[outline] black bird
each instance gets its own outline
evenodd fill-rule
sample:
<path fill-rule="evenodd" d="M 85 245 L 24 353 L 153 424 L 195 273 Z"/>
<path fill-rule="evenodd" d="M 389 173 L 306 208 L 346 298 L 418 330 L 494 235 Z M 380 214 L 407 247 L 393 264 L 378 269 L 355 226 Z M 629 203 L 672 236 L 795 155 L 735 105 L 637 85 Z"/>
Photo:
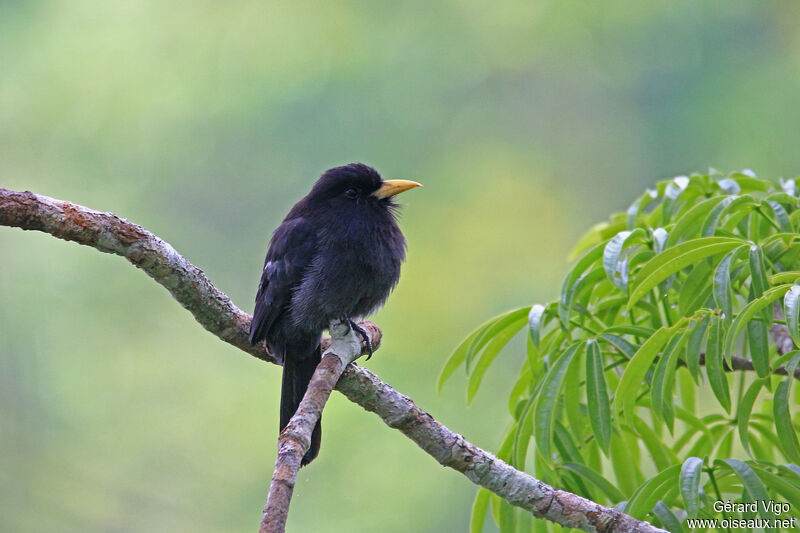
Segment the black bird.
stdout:
<path fill-rule="evenodd" d="M 358 333 L 368 341 L 366 334 L 354 321 L 373 312 L 383 304 L 398 281 L 406 247 L 405 240 L 395 220 L 398 209 L 392 196 L 421 185 L 409 180 L 383 180 L 376 170 L 366 165 L 355 163 L 327 170 L 317 181 L 309 194 L 297 203 L 274 232 L 269 246 L 256 298 L 249 339 L 252 345 L 265 340 L 270 351 L 283 365 L 280 413 L 280 430 L 286 426 L 298 407 L 321 356 L 320 343 L 322 333 L 332 320 L 345 320 Z M 312 435 L 311 445 L 301 464 L 308 464 L 318 455 L 321 437 L 321 427 L 318 421 Z"/>

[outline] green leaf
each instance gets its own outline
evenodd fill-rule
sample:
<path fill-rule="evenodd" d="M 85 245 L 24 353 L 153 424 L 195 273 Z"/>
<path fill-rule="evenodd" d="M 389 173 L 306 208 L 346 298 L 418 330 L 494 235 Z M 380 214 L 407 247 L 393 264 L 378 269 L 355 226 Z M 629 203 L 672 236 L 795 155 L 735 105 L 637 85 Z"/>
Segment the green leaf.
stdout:
<path fill-rule="evenodd" d="M 703 219 L 713 208 L 724 199 L 720 196 L 714 196 L 714 197 L 698 202 L 679 218 L 669 234 L 664 248 L 669 248 L 675 245 L 681 240 L 697 236 L 699 230 Z"/>
<path fill-rule="evenodd" d="M 653 244 L 653 248 L 656 253 L 661 253 L 666 247 L 666 241 L 668 237 L 668 232 L 663 228 L 659 227 L 652 230 Z"/>
<path fill-rule="evenodd" d="M 540 350 L 534 345 L 532 340 L 529 335 L 526 341 L 526 349 L 527 367 L 530 371 L 532 380 L 535 379 L 537 380 L 544 371 L 544 362 Z"/>
<path fill-rule="evenodd" d="M 768 426 L 758 422 L 752 421 L 749 426 L 761 435 L 762 442 L 758 443 L 763 447 L 765 443 L 769 448 L 769 452 L 770 456 L 774 456 L 774 451 L 780 451 L 781 446 L 775 431 L 774 425 Z M 754 417 L 759 416 L 757 413 Z M 755 440 L 751 445 L 755 444 Z"/>
<path fill-rule="evenodd" d="M 603 462 L 602 453 L 595 440 L 587 440 L 585 444 L 586 456 L 587 456 L 586 465 L 596 471 L 602 472 L 603 469 L 602 460 Z"/>
<path fill-rule="evenodd" d="M 533 533 L 553 533 L 556 529 L 550 527 L 551 523 L 545 520 L 537 519 L 532 520 Z"/>
<path fill-rule="evenodd" d="M 529 513 L 518 509 L 516 511 L 517 515 L 516 520 L 516 528 L 515 533 L 532 533 L 534 530 L 534 525 L 533 524 L 534 520 L 533 516 Z M 536 519 L 537 523 L 540 520 Z"/>
<path fill-rule="evenodd" d="M 759 377 L 767 377 L 770 373 L 769 350 L 768 332 L 766 322 L 755 320 L 751 320 L 747 325 L 747 337 L 750 350 L 750 354 L 753 365 Z"/>
<path fill-rule="evenodd" d="M 691 331 L 688 338 L 686 356 L 686 360 L 687 368 L 695 383 L 699 383 L 700 369 L 700 356 L 702 352 L 702 348 L 710 318 L 709 315 L 701 319 L 693 329 L 691 327 L 691 322 L 689 328 Z"/>
<path fill-rule="evenodd" d="M 571 288 L 564 306 L 559 306 L 559 316 L 563 324 L 569 329 L 570 314 L 573 308 L 580 304 L 585 298 L 582 299 L 581 296 L 587 297 L 600 281 L 605 278 L 605 273 L 601 266 L 591 270 L 579 278 Z"/>
<path fill-rule="evenodd" d="M 661 204 L 663 224 L 666 224 L 672 215 L 672 211 L 678 199 L 687 196 L 683 193 L 688 193 L 689 186 L 692 181 L 686 176 L 677 176 L 667 183 L 664 192 L 664 199 Z M 690 195 L 694 198 L 697 194 L 696 190 Z"/>
<path fill-rule="evenodd" d="M 583 348 L 583 342 L 576 342 L 571 345 L 553 362 L 544 379 L 534 407 L 534 434 L 538 452 L 548 464 L 552 461 L 551 445 L 555 416 L 555 411 L 563 384 L 564 377 L 571 362 L 578 350 Z"/>
<path fill-rule="evenodd" d="M 503 499 L 498 496 L 496 500 L 499 507 L 498 511 L 499 515 L 498 525 L 501 533 L 515 533 L 516 525 L 516 508 Z"/>
<path fill-rule="evenodd" d="M 624 230 L 626 225 L 626 219 L 620 216 L 619 220 L 608 222 L 602 222 L 595 225 L 580 238 L 578 242 L 569 255 L 568 260 L 573 260 L 586 250 L 608 239 L 620 231 Z"/>
<path fill-rule="evenodd" d="M 772 220 L 757 208 L 754 213 L 750 214 L 747 219 L 748 225 L 746 235 L 749 240 L 753 242 L 761 242 L 762 228 L 765 221 L 768 223 Z"/>
<path fill-rule="evenodd" d="M 728 465 L 734 472 L 740 480 L 749 497 L 749 501 L 762 502 L 768 502 L 770 499 L 766 489 L 762 481 L 749 465 L 739 460 L 733 459 L 725 459 L 721 461 Z M 774 519 L 774 515 L 768 511 L 764 505 L 757 503 L 760 515 L 766 519 Z M 719 464 L 719 461 L 714 462 Z"/>
<path fill-rule="evenodd" d="M 524 469 L 526 462 L 528 449 L 533 431 L 533 422 L 531 414 L 534 406 L 537 395 L 533 393 L 527 401 L 521 411 L 516 428 L 516 432 L 513 449 L 514 465 L 520 469 Z"/>
<path fill-rule="evenodd" d="M 679 310 L 682 315 L 687 316 L 704 306 L 711 293 L 712 287 L 712 268 L 711 261 L 707 260 L 697 264 L 692 267 L 681 288 L 678 302 Z"/>
<path fill-rule="evenodd" d="M 459 366 L 464 363 L 487 344 L 495 335 L 501 331 L 511 322 L 528 313 L 530 307 L 526 307 L 510 311 L 494 317 L 483 323 L 466 338 L 459 345 L 449 357 L 440 373 L 437 384 L 437 390 L 440 392 L 444 384 L 452 375 Z"/>
<path fill-rule="evenodd" d="M 722 321 L 720 317 L 712 315 L 709 327 L 709 336 L 707 344 L 705 362 L 707 375 L 713 392 L 722 407 L 728 412 L 730 412 L 731 404 L 728 379 L 723 364 L 723 342 Z"/>
<path fill-rule="evenodd" d="M 786 179 L 780 178 L 780 186 L 783 192 L 793 197 L 798 197 L 798 189 L 797 184 L 795 178 Z"/>
<path fill-rule="evenodd" d="M 506 320 L 500 321 L 506 326 L 496 334 L 486 346 L 470 376 L 468 384 L 468 397 L 467 402 L 470 403 L 474 398 L 478 390 L 486 371 L 502 349 L 526 324 L 527 319 L 523 314 L 523 317 L 511 322 Z"/>
<path fill-rule="evenodd" d="M 658 501 L 655 505 L 652 510 L 662 523 L 665 529 L 666 529 L 672 533 L 682 533 L 684 529 L 680 521 L 667 505 L 660 501 Z"/>
<path fill-rule="evenodd" d="M 716 185 L 719 187 L 722 192 L 728 195 L 738 195 L 741 191 L 741 186 L 735 180 L 728 178 L 723 178 L 716 181 Z"/>
<path fill-rule="evenodd" d="M 750 448 L 749 437 L 749 422 L 754 403 L 761 389 L 767 382 L 769 378 L 761 378 L 756 380 L 750 385 L 738 404 L 736 417 L 740 441 L 745 451 L 750 455 L 752 455 Z"/>
<path fill-rule="evenodd" d="M 583 464 L 585 460 L 579 451 L 571 435 L 560 421 L 556 421 L 553 441 L 561 460 L 566 462 L 579 463 Z M 568 491 L 586 495 L 586 497 L 592 500 L 596 500 L 597 498 L 592 489 L 584 483 L 582 478 L 574 475 L 570 472 L 563 472 L 562 478 L 565 482 Z"/>
<path fill-rule="evenodd" d="M 665 422 L 671 433 L 673 429 L 674 414 L 672 409 L 674 380 L 677 363 L 682 350 L 690 335 L 691 324 L 683 334 L 673 336 L 656 364 L 651 384 L 651 407 L 654 414 Z"/>
<path fill-rule="evenodd" d="M 793 350 L 786 353 L 776 358 L 772 363 L 776 369 L 784 365 L 792 359 L 796 354 L 800 353 L 800 350 Z"/>
<path fill-rule="evenodd" d="M 790 233 L 794 231 L 788 214 L 785 208 L 781 204 L 776 201 L 768 201 L 767 203 L 771 208 L 774 214 L 781 232 Z"/>
<path fill-rule="evenodd" d="M 723 237 L 705 237 L 684 242 L 657 255 L 647 262 L 637 274 L 630 288 L 629 308 L 658 284 L 684 268 L 709 257 L 727 252 L 741 245 L 742 240 Z"/>
<path fill-rule="evenodd" d="M 568 274 L 562 286 L 559 302 L 559 316 L 564 326 L 568 325 L 569 310 L 571 309 L 572 300 L 575 290 L 574 285 L 584 274 L 587 269 L 595 263 L 601 260 L 605 245 L 601 243 L 595 246 L 582 256 Z"/>
<path fill-rule="evenodd" d="M 632 229 L 636 226 L 638 217 L 641 211 L 647 207 L 650 203 L 658 197 L 658 191 L 649 188 L 645 193 L 636 200 L 627 210 L 627 222 L 626 222 L 628 229 Z"/>
<path fill-rule="evenodd" d="M 517 420 L 519 415 L 518 406 L 520 402 L 520 398 L 527 392 L 533 379 L 528 359 L 523 364 L 522 368 L 509 396 L 509 412 Z"/>
<path fill-rule="evenodd" d="M 755 464 L 751 466 L 761 479 L 766 482 L 770 489 L 775 490 L 784 496 L 793 509 L 800 509 L 800 488 L 797 484 L 793 484 L 785 478 L 771 472 Z"/>
<path fill-rule="evenodd" d="M 747 325 L 747 341 L 751 351 L 751 358 L 758 375 L 764 377 L 770 373 L 769 354 L 769 345 L 767 328 L 772 325 L 773 318 L 771 306 L 767 306 L 759 314 L 759 320 L 750 320 Z M 750 260 L 751 282 L 749 292 L 749 300 L 751 301 L 762 296 L 769 286 L 765 270 L 763 249 L 757 245 L 750 248 Z"/>
<path fill-rule="evenodd" d="M 531 364 L 532 370 L 539 370 L 540 375 L 544 371 L 542 358 L 554 351 L 558 350 L 568 336 L 566 332 L 560 328 L 556 328 L 547 333 L 540 341 L 541 347 L 537 349 L 528 335 L 528 346 L 531 351 L 528 355 L 529 364 Z"/>
<path fill-rule="evenodd" d="M 708 439 L 713 439 L 713 436 L 706 423 L 695 415 L 687 410 L 677 406 L 675 410 L 676 417 L 684 422 L 688 425 L 704 433 Z"/>
<path fill-rule="evenodd" d="M 790 209 L 793 210 L 797 209 L 798 205 L 798 198 L 784 191 L 774 192 L 766 196 L 764 200 L 771 201 L 775 201 L 784 206 L 784 207 L 789 206 Z"/>
<path fill-rule="evenodd" d="M 755 245 L 750 247 L 749 254 L 749 262 L 751 274 L 751 285 L 755 297 L 760 297 L 769 287 L 769 283 L 766 274 L 766 270 L 763 249 L 759 246 Z"/>
<path fill-rule="evenodd" d="M 586 346 L 587 353 L 586 362 L 586 384 L 587 404 L 591 426 L 598 444 L 605 454 L 608 456 L 611 436 L 611 414 L 606 382 L 604 375 L 604 361 L 597 340 L 589 340 Z"/>
<path fill-rule="evenodd" d="M 702 226 L 701 233 L 702 237 L 709 237 L 715 234 L 719 220 L 727 213 L 735 211 L 739 209 L 751 209 L 757 205 L 757 201 L 751 196 L 747 195 L 741 196 L 733 196 L 725 197 L 722 202 L 713 208 L 709 213 L 705 219 Z"/>
<path fill-rule="evenodd" d="M 794 342 L 795 346 L 800 346 L 800 286 L 794 284 L 785 295 L 783 300 L 784 314 L 786 319 L 788 332 Z"/>
<path fill-rule="evenodd" d="M 678 458 L 670 448 L 666 446 L 664 439 L 658 437 L 655 433 L 638 415 L 635 419 L 635 428 L 648 450 L 658 470 L 662 470 L 673 464 L 678 462 Z"/>
<path fill-rule="evenodd" d="M 512 463 L 519 469 L 524 469 L 526 462 L 528 449 L 533 431 L 533 418 L 532 414 L 542 383 L 538 382 L 529 396 L 521 410 L 515 430 L 512 448 Z"/>
<path fill-rule="evenodd" d="M 719 443 L 716 449 L 715 457 L 730 457 L 733 443 L 734 429 L 730 427 L 726 432 L 723 438 L 717 442 Z"/>
<path fill-rule="evenodd" d="M 737 247 L 723 258 L 715 269 L 713 279 L 713 292 L 714 300 L 717 306 L 723 313 L 726 320 L 731 321 L 733 312 L 732 309 L 732 301 L 731 278 L 730 273 L 731 267 L 731 263 L 735 258 L 737 254 L 743 247 Z"/>
<path fill-rule="evenodd" d="M 545 312 L 545 307 L 540 304 L 536 304 L 531 307 L 528 318 L 529 331 L 530 337 L 537 349 L 539 349 L 541 329 L 544 325 L 542 320 Z"/>
<path fill-rule="evenodd" d="M 800 239 L 792 241 L 791 245 L 785 247 L 777 246 L 769 250 L 768 259 L 779 268 L 783 265 L 789 265 L 793 266 L 800 262 Z M 800 210 L 796 211 L 800 219 Z"/>
<path fill-rule="evenodd" d="M 523 326 L 530 309 L 528 306 L 503 313 L 494 320 L 487 328 L 483 329 L 470 345 L 465 357 L 465 364 L 467 372 L 470 373 L 470 366 L 473 359 L 486 345 L 500 333 L 504 331 L 510 324 L 522 321 Z"/>
<path fill-rule="evenodd" d="M 617 294 L 612 296 L 600 298 L 598 294 L 593 304 L 594 314 L 596 315 L 600 315 L 604 313 L 608 316 L 616 316 L 621 307 L 627 303 L 627 297 Z"/>
<path fill-rule="evenodd" d="M 770 181 L 761 179 L 737 172 L 731 174 L 731 179 L 735 180 L 741 187 L 744 192 L 754 191 L 767 192 L 774 189 L 774 184 Z"/>
<path fill-rule="evenodd" d="M 571 431 L 571 435 L 577 440 L 582 441 L 586 424 L 585 419 L 585 413 L 581 407 L 582 394 L 580 394 L 580 389 L 577 388 L 570 393 L 563 395 L 563 402 L 567 420 Z M 576 354 L 565 376 L 565 382 L 570 383 L 577 384 L 581 382 L 581 373 L 584 368 L 581 360 L 585 350 L 579 350 Z M 573 460 L 576 462 L 584 462 L 581 460 Z"/>
<path fill-rule="evenodd" d="M 638 347 L 628 341 L 620 336 L 607 333 L 603 333 L 599 338 L 606 341 L 617 349 L 629 359 L 633 357 Z"/>
<path fill-rule="evenodd" d="M 700 496 L 699 492 L 700 486 L 700 477 L 702 473 L 703 464 L 703 460 L 697 457 L 689 457 L 683 464 L 681 468 L 679 484 L 681 494 L 686 504 L 686 508 L 688 517 L 693 518 L 697 517 L 700 505 Z"/>
<path fill-rule="evenodd" d="M 631 450 L 627 443 L 619 432 L 613 432 L 611 442 L 611 465 L 615 475 L 617 485 L 624 494 L 631 494 L 635 491 L 637 484 L 637 473 L 638 463 L 633 460 L 631 456 Z"/>
<path fill-rule="evenodd" d="M 773 414 L 775 422 L 775 427 L 782 451 L 785 457 L 790 461 L 796 463 L 800 463 L 800 445 L 792 421 L 789 403 L 789 395 L 791 386 L 794 381 L 794 371 L 800 361 L 800 354 L 796 354 L 786 366 L 787 376 L 776 388 L 773 403 Z"/>
<path fill-rule="evenodd" d="M 781 473 L 786 475 L 786 476 L 794 478 L 795 482 L 800 483 L 800 466 L 790 463 L 785 465 L 779 465 L 779 469 Z"/>
<path fill-rule="evenodd" d="M 503 440 L 496 454 L 498 458 L 506 462 L 511 462 L 512 458 L 511 456 L 514 440 L 515 433 L 513 427 L 507 430 L 504 435 Z"/>
<path fill-rule="evenodd" d="M 636 336 L 642 338 L 648 338 L 656 331 L 652 328 L 623 324 L 608 327 L 603 333 L 606 334 L 621 335 L 626 334 Z"/>
<path fill-rule="evenodd" d="M 716 443 L 717 443 L 723 438 L 724 434 L 730 431 L 730 428 L 728 424 L 717 424 L 711 427 L 711 436 L 710 438 L 705 434 L 699 437 L 690 449 L 684 454 L 690 456 L 705 456 L 710 455 Z"/>
<path fill-rule="evenodd" d="M 677 454 L 684 455 L 682 451 L 683 449 L 691 440 L 698 432 L 698 428 L 686 426 L 684 429 L 683 433 L 679 435 L 672 446 L 673 451 Z"/>
<path fill-rule="evenodd" d="M 491 493 L 488 489 L 480 488 L 477 493 L 473 504 L 470 522 L 470 533 L 482 533 L 486 516 L 489 506 Z"/>
<path fill-rule="evenodd" d="M 562 460 L 569 462 L 585 463 L 585 460 L 571 434 L 559 420 L 556 420 L 554 430 L 554 443 L 558 449 L 558 452 Z M 583 485 L 582 480 L 579 484 Z"/>
<path fill-rule="evenodd" d="M 792 232 L 790 233 L 777 233 L 773 234 L 768 237 L 762 242 L 762 245 L 766 250 L 775 245 L 782 244 L 791 247 L 797 240 L 799 236 L 796 232 Z M 792 213 L 795 215 L 799 213 Z"/>
<path fill-rule="evenodd" d="M 646 514 L 650 511 L 657 501 L 663 498 L 666 493 L 673 487 L 677 485 L 679 474 L 681 470 L 681 465 L 672 465 L 653 477 L 638 488 L 631 499 L 625 507 L 625 513 L 636 518 L 644 519 Z"/>
<path fill-rule="evenodd" d="M 603 267 L 609 280 L 624 292 L 627 288 L 629 273 L 629 259 L 628 255 L 625 251 L 626 247 L 644 242 L 647 233 L 641 228 L 637 228 L 631 231 L 622 231 L 617 234 L 608 241 L 604 248 L 603 255 Z"/>
<path fill-rule="evenodd" d="M 632 425 L 634 411 L 638 390 L 647 372 L 661 347 L 682 327 L 686 319 L 685 318 L 671 328 L 661 328 L 642 344 L 628 364 L 615 392 L 614 399 L 614 413 L 622 411 L 628 424 Z"/>
<path fill-rule="evenodd" d="M 741 310 L 734 320 L 726 335 L 725 346 L 725 353 L 733 353 L 734 344 L 737 337 L 747 322 L 753 318 L 758 313 L 774 301 L 783 296 L 790 287 L 787 283 L 767 290 L 761 297 L 751 301 Z"/>
<path fill-rule="evenodd" d="M 565 463 L 561 466 L 574 472 L 589 482 L 593 484 L 604 493 L 612 504 L 616 504 L 626 499 L 620 490 L 604 477 L 590 468 L 584 465 L 575 463 Z"/>
<path fill-rule="evenodd" d="M 799 279 L 800 279 L 800 271 L 790 271 L 777 273 L 769 276 L 769 280 L 771 285 L 777 285 L 787 283 L 793 283 Z"/>
<path fill-rule="evenodd" d="M 696 390 L 695 384 L 691 377 L 687 369 L 681 370 L 680 367 L 676 373 L 679 378 L 680 404 L 684 408 L 694 413 L 697 409 Z"/>
<path fill-rule="evenodd" d="M 444 367 L 440 373 L 437 386 L 437 390 L 440 392 L 444 384 L 460 365 L 464 363 L 467 352 L 475 339 L 487 328 L 499 318 L 495 316 L 480 326 L 465 339 L 461 343 L 454 351 L 445 363 Z"/>

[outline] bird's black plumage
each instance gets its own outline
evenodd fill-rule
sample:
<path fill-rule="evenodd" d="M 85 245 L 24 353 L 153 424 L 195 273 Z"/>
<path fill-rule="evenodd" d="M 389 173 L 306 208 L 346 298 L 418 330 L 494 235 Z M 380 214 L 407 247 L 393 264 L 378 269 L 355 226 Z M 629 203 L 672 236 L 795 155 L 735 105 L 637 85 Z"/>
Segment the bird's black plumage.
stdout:
<path fill-rule="evenodd" d="M 373 168 L 359 163 L 330 169 L 322 175 L 309 193 L 294 206 L 272 235 L 256 298 L 254 314 L 250 332 L 250 343 L 264 342 L 284 366 L 281 397 L 280 426 L 282 430 L 296 410 L 321 356 L 319 346 L 322 333 L 332 320 L 345 318 L 355 320 L 371 313 L 383 304 L 398 280 L 405 253 L 405 240 L 395 221 L 396 206 L 391 199 L 395 191 L 390 184 L 401 182 L 384 181 Z M 321 432 L 319 422 L 313 433 L 311 447 L 303 459 L 303 465 L 314 459 L 319 451 Z M 397 192 L 419 184 L 401 186 Z"/>

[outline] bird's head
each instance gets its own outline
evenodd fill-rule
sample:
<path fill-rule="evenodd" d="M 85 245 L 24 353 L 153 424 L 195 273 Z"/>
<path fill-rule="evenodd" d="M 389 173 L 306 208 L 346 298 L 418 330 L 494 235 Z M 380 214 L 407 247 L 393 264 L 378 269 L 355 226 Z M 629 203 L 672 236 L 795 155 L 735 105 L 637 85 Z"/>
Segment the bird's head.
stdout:
<path fill-rule="evenodd" d="M 383 180 L 376 170 L 362 163 L 353 163 L 348 165 L 333 168 L 328 170 L 321 176 L 312 189 L 309 197 L 319 202 L 325 202 L 332 206 L 337 206 L 344 209 L 354 206 L 372 206 L 390 209 L 394 207 L 393 198 L 397 194 L 422 185 L 416 182 L 408 180 Z"/>

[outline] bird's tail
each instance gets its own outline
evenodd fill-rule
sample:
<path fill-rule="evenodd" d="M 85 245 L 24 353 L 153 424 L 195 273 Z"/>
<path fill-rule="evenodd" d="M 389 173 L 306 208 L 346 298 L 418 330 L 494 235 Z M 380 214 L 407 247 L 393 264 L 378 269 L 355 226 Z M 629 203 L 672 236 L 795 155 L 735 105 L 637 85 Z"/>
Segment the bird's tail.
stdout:
<path fill-rule="evenodd" d="M 280 408 L 280 430 L 284 429 L 296 411 L 307 389 L 312 376 L 321 359 L 321 351 L 318 345 L 312 356 L 301 359 L 287 355 L 284 360 Z M 317 423 L 312 433 L 310 447 L 302 459 L 301 466 L 305 466 L 315 458 L 319 451 L 321 440 L 321 418 Z"/>

